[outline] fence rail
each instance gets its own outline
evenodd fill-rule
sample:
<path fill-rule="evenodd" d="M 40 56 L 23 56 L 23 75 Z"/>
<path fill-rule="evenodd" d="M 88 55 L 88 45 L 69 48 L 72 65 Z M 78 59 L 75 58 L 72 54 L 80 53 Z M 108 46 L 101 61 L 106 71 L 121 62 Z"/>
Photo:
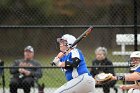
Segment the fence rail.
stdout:
<path fill-rule="evenodd" d="M 120 65 L 119 67 L 117 64 L 117 66 L 103 65 L 101 66 L 87 66 L 87 68 L 105 68 L 103 67 L 111 68 L 109 67 L 114 68 L 130 68 L 130 66 L 124 66 Z M 54 67 L 50 66 L 44 66 L 38 67 L 40 66 L 32 67 L 25 67 L 23 66 L 22 68 L 42 68 L 51 69 L 49 68 L 53 69 L 62 68 L 60 67 L 52 66 Z M 16 67 L 6 66 L 2 67 L 4 66 L 0 66 L 0 68 L 6 69 L 15 68 L 20 68 L 22 67 L 14 66 Z"/>
<path fill-rule="evenodd" d="M 137 26 L 139 29 L 140 27 L 140 25 L 0 25 L 0 28 L 8 28 L 6 29 L 13 28 L 86 28 L 92 26 L 95 28 L 133 28 Z"/>

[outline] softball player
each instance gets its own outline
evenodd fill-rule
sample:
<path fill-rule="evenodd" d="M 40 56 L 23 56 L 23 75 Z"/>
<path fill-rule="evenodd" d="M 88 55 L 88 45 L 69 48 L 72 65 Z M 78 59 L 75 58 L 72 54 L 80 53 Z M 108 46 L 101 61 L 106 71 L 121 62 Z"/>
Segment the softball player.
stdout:
<path fill-rule="evenodd" d="M 60 50 L 61 52 L 57 55 L 58 56 L 54 58 L 53 62 L 54 62 L 56 66 L 61 67 L 62 67 L 63 71 L 65 72 L 65 76 L 68 82 L 63 85 L 54 92 L 55 93 L 94 93 L 95 89 L 95 81 L 89 73 L 89 72 L 86 65 L 84 57 L 82 53 L 79 49 L 76 48 L 76 45 L 66 54 L 62 57 L 60 59 L 60 56 L 63 52 L 67 50 L 68 46 L 69 48 L 71 44 L 73 44 L 76 39 L 74 36 L 67 34 L 64 35 L 60 38 L 57 39 L 57 43 L 58 41 L 60 45 Z"/>
<path fill-rule="evenodd" d="M 140 51 L 136 51 L 134 52 L 130 55 L 131 61 L 130 59 L 131 66 L 131 70 L 135 71 L 134 72 L 128 75 L 123 76 L 119 76 L 115 77 L 114 75 L 113 79 L 118 80 L 133 81 L 135 81 L 135 84 L 127 85 L 123 85 L 119 87 L 124 90 L 129 90 L 128 93 L 140 93 Z"/>

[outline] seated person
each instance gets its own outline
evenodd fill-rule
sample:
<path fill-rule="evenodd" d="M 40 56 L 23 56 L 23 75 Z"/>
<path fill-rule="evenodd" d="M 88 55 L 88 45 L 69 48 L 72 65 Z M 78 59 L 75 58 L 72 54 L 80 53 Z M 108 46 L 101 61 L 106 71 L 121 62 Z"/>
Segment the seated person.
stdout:
<path fill-rule="evenodd" d="M 104 47 L 98 47 L 95 51 L 95 58 L 92 62 L 93 67 L 94 66 L 109 65 L 113 66 L 112 62 L 107 58 L 107 49 Z M 114 75 L 115 74 L 114 69 L 115 68 L 102 67 L 104 68 L 91 68 L 90 73 L 91 73 L 93 77 L 97 74 L 104 72 L 105 73 L 112 73 Z M 104 93 L 110 93 L 110 87 L 112 87 L 116 84 L 116 81 L 112 81 L 103 85 L 96 85 L 96 87 L 103 87 L 103 89 Z M 113 87 L 116 88 L 114 89 L 117 93 L 117 88 Z"/>
<path fill-rule="evenodd" d="M 25 68 L 28 67 L 33 67 L 35 66 L 40 67 L 41 65 L 35 60 L 34 59 L 34 50 L 32 46 L 27 46 L 24 50 L 24 58 L 22 59 L 15 60 L 15 61 L 12 66 L 13 67 L 12 69 L 11 67 L 10 72 L 13 76 L 11 79 L 10 84 L 10 93 L 17 93 L 17 89 L 20 88 L 22 88 L 24 91 L 24 93 L 30 93 L 30 89 L 33 85 L 34 87 L 34 83 L 35 81 L 36 80 L 42 77 L 42 72 L 41 68 Z M 20 67 L 18 68 L 14 68 L 15 67 Z"/>

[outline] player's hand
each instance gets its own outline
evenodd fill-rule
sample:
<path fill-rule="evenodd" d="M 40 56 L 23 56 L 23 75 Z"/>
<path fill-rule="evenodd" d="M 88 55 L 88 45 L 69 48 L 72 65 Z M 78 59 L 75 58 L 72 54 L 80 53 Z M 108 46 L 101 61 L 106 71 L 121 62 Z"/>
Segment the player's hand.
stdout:
<path fill-rule="evenodd" d="M 61 59 L 64 55 L 64 53 L 63 52 L 59 52 L 58 54 L 53 60 L 50 64 L 53 66 L 56 65 L 57 67 L 60 61 L 60 57 Z"/>
<path fill-rule="evenodd" d="M 53 63 L 57 64 L 55 65 L 59 64 L 60 60 L 58 57 L 55 57 L 53 61 Z"/>
<path fill-rule="evenodd" d="M 53 66 L 55 65 L 58 66 L 60 62 L 60 59 L 57 57 L 56 56 L 53 60 L 53 62 L 49 63 Z"/>
<path fill-rule="evenodd" d="M 55 57 L 62 58 L 65 54 L 63 52 L 59 52 L 57 56 Z"/>

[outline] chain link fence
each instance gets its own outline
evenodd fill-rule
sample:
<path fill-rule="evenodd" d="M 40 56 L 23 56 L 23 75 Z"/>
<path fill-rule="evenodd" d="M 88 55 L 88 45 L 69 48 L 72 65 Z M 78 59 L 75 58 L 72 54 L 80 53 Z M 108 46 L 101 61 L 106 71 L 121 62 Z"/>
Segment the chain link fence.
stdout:
<path fill-rule="evenodd" d="M 96 1 L 96 0 L 51 0 L 26 0 L 22 1 L 18 0 L 1 0 L 0 9 L 1 15 L 0 13 L 1 19 L 0 17 L 1 23 L 1 25 L 94 25 L 121 25 L 133 25 L 134 13 L 135 12 L 134 8 L 134 0 L 105 0 L 107 1 L 100 0 Z M 139 1 L 136 2 L 137 6 L 139 6 Z M 138 24 L 140 19 L 139 16 L 137 16 L 138 18 Z M 137 10 L 139 10 L 139 7 L 137 7 Z M 136 14 L 139 15 L 139 12 Z"/>
<path fill-rule="evenodd" d="M 23 58 L 23 51 L 26 46 L 30 45 L 34 47 L 35 51 L 35 59 L 39 60 L 42 66 L 43 72 L 43 77 L 38 81 L 41 83 L 45 83 L 45 93 L 53 93 L 54 90 L 62 85 L 66 82 L 65 78 L 60 68 L 51 67 L 50 63 L 59 51 L 58 42 L 57 44 L 56 39 L 66 33 L 71 34 L 77 37 L 83 33 L 89 26 L 94 25 L 94 31 L 86 38 L 78 44 L 78 48 L 82 50 L 89 68 L 90 70 L 91 63 L 95 56 L 94 52 L 97 47 L 102 46 L 106 47 L 108 51 L 108 57 L 114 64 L 119 63 L 127 63 L 129 59 L 130 52 L 135 50 L 139 50 L 140 38 L 139 33 L 140 35 L 140 13 L 138 12 L 140 9 L 140 1 L 136 0 L 1 0 L 0 7 L 0 38 L 1 36 L 0 43 L 0 59 L 4 60 L 5 90 L 6 93 L 9 93 L 9 82 L 11 76 L 9 72 L 9 68 L 15 59 Z M 115 67 L 115 73 L 125 73 L 129 72 L 128 64 L 126 67 Z M 124 38 L 119 38 L 120 42 L 122 39 L 124 43 L 119 43 L 118 41 L 117 35 L 120 35 Z M 127 43 L 127 40 L 131 41 L 132 39 L 133 43 L 129 42 L 130 44 Z M 1 93 L 3 90 L 1 82 Z M 137 45 L 133 44 L 137 41 Z M 118 82 L 118 84 L 122 84 L 122 82 Z M 131 34 L 136 34 L 132 37 Z M 111 90 L 111 93 L 116 93 Z M 127 34 L 129 36 L 123 36 Z M 137 35 L 137 38 L 133 37 Z M 123 92 L 119 90 L 119 93 Z M 35 92 L 33 87 L 33 92 Z M 98 90 L 101 92 L 103 90 Z"/>

